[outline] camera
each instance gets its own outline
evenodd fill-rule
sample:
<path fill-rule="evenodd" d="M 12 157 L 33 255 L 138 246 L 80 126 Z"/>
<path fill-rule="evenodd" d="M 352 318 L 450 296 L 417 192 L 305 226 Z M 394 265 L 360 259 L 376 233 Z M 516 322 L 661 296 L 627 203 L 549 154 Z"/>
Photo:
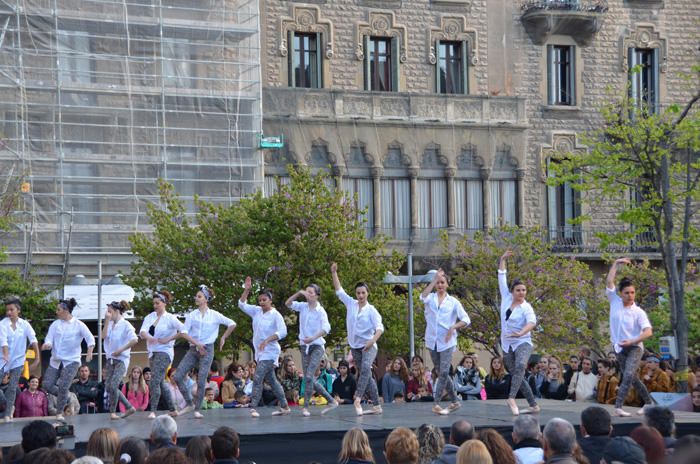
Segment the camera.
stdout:
<path fill-rule="evenodd" d="M 72 424 L 62 423 L 58 423 L 53 425 L 58 439 L 65 437 L 74 435 L 74 427 Z"/>

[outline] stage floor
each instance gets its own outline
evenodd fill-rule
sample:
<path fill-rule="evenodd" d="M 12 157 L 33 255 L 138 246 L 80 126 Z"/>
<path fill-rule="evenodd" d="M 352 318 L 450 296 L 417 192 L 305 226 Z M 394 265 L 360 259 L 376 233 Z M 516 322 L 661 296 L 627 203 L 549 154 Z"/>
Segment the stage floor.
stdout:
<path fill-rule="evenodd" d="M 384 438 L 394 427 L 403 426 L 414 429 L 424 423 L 436 424 L 447 432 L 451 424 L 458 419 L 467 420 L 477 428 L 494 428 L 509 438 L 513 418 L 504 400 L 463 401 L 463 407 L 449 416 L 438 416 L 430 411 L 432 403 L 412 403 L 397 405 L 384 405 L 384 414 L 356 417 L 352 405 L 342 406 L 324 416 L 320 415 L 321 408 L 312 408 L 312 417 L 303 417 L 298 407 L 289 416 L 271 417 L 272 408 L 259 408 L 260 418 L 252 419 L 247 409 L 222 409 L 203 412 L 205 418 L 197 420 L 190 415 L 177 418 L 179 443 L 193 436 L 208 435 L 222 425 L 233 427 L 241 436 L 241 462 L 247 463 L 253 461 L 257 464 L 279 463 L 335 462 L 343 434 L 352 427 L 360 427 L 369 434 L 377 462 L 383 462 L 381 452 Z M 125 420 L 111 421 L 106 413 L 69 417 L 66 421 L 74 425 L 77 444 L 85 443 L 95 428 L 112 427 L 122 436 L 149 437 L 151 424 L 144 413 L 137 413 Z M 562 417 L 578 427 L 581 411 L 594 403 L 580 403 L 549 400 L 539 400 L 543 411 L 538 415 L 542 426 L 552 417 Z M 30 419 L 18 419 L 9 424 L 0 423 L 0 446 L 6 447 L 21 442 L 21 430 Z M 700 414 L 675 411 L 678 436 L 690 433 L 700 434 Z M 615 435 L 626 434 L 640 423 L 640 416 L 633 415 L 630 419 L 613 417 Z M 612 413 L 612 406 L 603 406 Z M 519 401 L 521 407 L 525 407 L 525 402 Z M 626 408 L 633 412 L 637 408 Z"/>

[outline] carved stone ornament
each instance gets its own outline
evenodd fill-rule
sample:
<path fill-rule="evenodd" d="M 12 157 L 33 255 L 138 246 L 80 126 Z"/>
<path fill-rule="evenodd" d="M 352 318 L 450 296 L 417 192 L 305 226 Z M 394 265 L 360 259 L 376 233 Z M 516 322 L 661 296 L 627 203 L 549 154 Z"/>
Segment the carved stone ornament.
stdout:
<path fill-rule="evenodd" d="M 292 9 L 292 17 L 280 17 L 280 29 L 279 45 L 278 49 L 281 56 L 286 57 L 289 52 L 289 46 L 287 39 L 289 32 L 322 33 L 325 44 L 325 58 L 332 59 L 334 55 L 333 45 L 334 41 L 334 30 L 332 22 L 326 19 L 321 19 L 320 9 L 316 6 L 294 6 Z"/>
<path fill-rule="evenodd" d="M 350 151 L 345 153 L 344 154 L 345 164 L 350 167 L 371 167 L 374 163 L 374 156 L 371 154 L 366 152 L 366 146 L 364 142 L 356 140 L 350 144 Z"/>
<path fill-rule="evenodd" d="M 457 167 L 459 170 L 478 171 L 484 168 L 485 161 L 482 157 L 477 155 L 477 149 L 475 145 L 469 144 L 462 146 L 460 154 L 457 157 Z"/>
<path fill-rule="evenodd" d="M 407 60 L 407 50 L 408 46 L 407 35 L 407 28 L 395 22 L 395 17 L 393 12 L 370 11 L 368 22 L 360 22 L 356 23 L 357 44 L 355 54 L 357 60 L 361 61 L 365 58 L 364 41 L 364 36 L 387 37 L 394 38 L 397 42 L 399 53 L 399 62 L 404 64 Z"/>
<path fill-rule="evenodd" d="M 540 151 L 540 180 L 545 183 L 548 175 L 547 166 L 549 160 L 556 157 L 560 157 L 565 154 L 582 154 L 588 152 L 588 147 L 579 144 L 575 133 L 569 132 L 553 132 L 551 138 L 551 144 L 543 144 Z"/>
<path fill-rule="evenodd" d="M 404 153 L 404 149 L 403 144 L 399 143 L 398 141 L 394 141 L 388 145 L 388 149 L 386 154 L 383 160 L 383 166 L 386 168 L 402 168 L 411 166 L 411 159 L 408 155 Z"/>
<path fill-rule="evenodd" d="M 308 165 L 318 167 L 336 166 L 337 162 L 337 159 L 336 155 L 328 151 L 328 142 L 321 138 L 319 138 L 312 141 L 311 144 L 312 149 L 306 154 L 305 159 Z"/>
<path fill-rule="evenodd" d="M 479 61 L 477 51 L 477 33 L 475 29 L 469 28 L 467 26 L 466 18 L 462 16 L 442 16 L 440 26 L 431 28 L 428 37 L 428 62 L 433 65 L 437 63 L 437 43 L 440 41 L 451 41 L 455 42 L 462 41 L 466 42 L 469 55 L 469 61 L 471 65 L 477 65 Z"/>
<path fill-rule="evenodd" d="M 636 28 L 627 36 L 623 38 L 620 52 L 621 68 L 624 73 L 629 72 L 628 51 L 631 48 L 659 49 L 659 66 L 660 72 L 666 72 L 667 68 L 667 40 L 661 37 L 660 33 L 656 32 L 653 24 L 638 24 Z"/>

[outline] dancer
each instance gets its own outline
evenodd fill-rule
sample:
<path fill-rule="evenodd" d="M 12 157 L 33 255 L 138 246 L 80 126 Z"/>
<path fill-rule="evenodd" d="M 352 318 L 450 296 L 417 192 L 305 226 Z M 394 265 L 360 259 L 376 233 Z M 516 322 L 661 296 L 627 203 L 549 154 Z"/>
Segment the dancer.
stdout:
<path fill-rule="evenodd" d="M 632 384 L 642 398 L 645 405 L 638 411 L 639 416 L 644 414 L 644 409 L 652 404 L 652 400 L 646 388 L 637 375 L 640 361 L 644 351 L 642 341 L 652 336 L 652 327 L 645 311 L 635 304 L 635 288 L 631 280 L 625 277 L 620 282 L 618 286 L 621 298 L 615 290 L 615 279 L 618 265 L 631 264 L 630 260 L 626 258 L 620 258 L 613 263 L 607 277 L 606 294 L 610 303 L 610 312 L 609 321 L 612 345 L 616 353 L 622 380 L 617 392 L 615 403 L 615 415 L 625 417 L 632 415 L 622 409 L 623 402 Z"/>
<path fill-rule="evenodd" d="M 434 368 L 438 368 L 439 375 L 433 392 L 434 400 L 433 412 L 440 415 L 446 415 L 460 408 L 461 404 L 457 396 L 454 385 L 449 376 L 452 356 L 457 344 L 457 331 L 471 323 L 470 319 L 459 300 L 447 294 L 448 279 L 443 270 L 439 269 L 428 286 L 423 291 L 420 296 L 421 300 L 424 304 L 424 311 L 426 323 L 425 341 L 430 353 Z M 446 409 L 440 406 L 440 400 L 443 395 L 443 391 L 446 391 L 451 403 Z M 438 289 L 435 293 L 431 293 L 434 288 Z"/>
<path fill-rule="evenodd" d="M 537 320 L 532 306 L 526 301 L 527 289 L 524 283 L 518 279 L 514 279 L 508 287 L 507 279 L 506 260 L 513 255 L 513 251 L 507 250 L 500 259 L 498 273 L 498 282 L 501 299 L 500 311 L 501 327 L 501 344 L 504 355 L 504 363 L 511 376 L 511 383 L 507 403 L 513 415 L 517 416 L 520 412 L 515 400 L 518 390 L 524 395 L 530 407 L 521 412 L 525 413 L 538 413 L 540 409 L 528 382 L 524 381 L 527 366 L 533 347 L 531 335 L 531 331 L 535 328 Z"/>
<path fill-rule="evenodd" d="M 5 422 L 12 421 L 19 380 L 22 373 L 26 358 L 27 344 L 30 344 L 35 353 L 35 359 L 31 366 L 33 370 L 40 364 L 40 353 L 35 331 L 27 321 L 19 317 L 21 312 L 21 302 L 17 297 L 5 301 L 6 313 L 7 317 L 0 321 L 0 346 L 2 346 L 2 361 L 4 365 L 0 371 L 0 375 L 9 374 L 9 384 L 4 394 L 7 406 L 3 413 Z"/>
<path fill-rule="evenodd" d="M 322 409 L 322 416 L 339 405 L 331 395 L 315 378 L 315 374 L 325 353 L 325 341 L 323 337 L 327 335 L 331 329 L 327 314 L 325 310 L 318 301 L 320 294 L 320 287 L 315 284 L 310 284 L 303 290 L 298 291 L 287 299 L 285 303 L 287 307 L 299 313 L 299 339 L 302 358 L 302 367 L 305 381 L 303 416 L 311 416 L 308 408 L 312 394 L 314 390 L 325 398 L 329 407 Z M 305 298 L 307 302 L 298 302 L 293 300 L 301 296 Z"/>
<path fill-rule="evenodd" d="M 355 393 L 354 406 L 357 415 L 370 414 L 381 414 L 382 410 L 379 400 L 378 390 L 376 382 L 372 375 L 371 369 L 378 351 L 377 341 L 384 331 L 381 316 L 375 307 L 367 301 L 369 290 L 366 284 L 361 282 L 356 284 L 355 289 L 357 300 L 349 296 L 342 287 L 337 274 L 337 264 L 332 262 L 331 269 L 332 279 L 336 294 L 347 308 L 346 322 L 347 326 L 347 336 L 353 358 L 358 370 L 357 388 Z M 371 401 L 374 405 L 372 409 L 363 411 L 361 401 L 368 388 Z"/>
<path fill-rule="evenodd" d="M 165 378 L 168 368 L 174 359 L 174 341 L 179 335 L 192 343 L 196 344 L 186 333 L 184 324 L 178 320 L 176 316 L 167 312 L 167 306 L 172 300 L 172 295 L 166 290 L 160 290 L 154 294 L 153 299 L 154 311 L 145 317 L 139 333 L 140 337 L 147 341 L 147 348 L 151 373 L 151 380 L 149 385 L 150 395 L 150 412 L 147 417 L 155 420 L 161 394 L 164 395 L 166 404 L 171 414 L 176 414 L 176 410 L 170 390 L 165 384 Z"/>
<path fill-rule="evenodd" d="M 267 381 L 279 403 L 280 409 L 272 413 L 273 416 L 289 414 L 291 411 L 289 407 L 282 388 L 275 374 L 275 369 L 278 365 L 278 361 L 281 351 L 279 341 L 287 335 L 287 329 L 283 317 L 272 305 L 272 294 L 269 290 L 265 290 L 257 297 L 258 305 L 251 305 L 246 302 L 251 288 L 251 277 L 245 277 L 244 291 L 239 300 L 239 308 L 252 318 L 253 334 L 253 343 L 255 350 L 255 359 L 257 366 L 254 376 L 250 413 L 252 417 L 257 418 L 261 416 L 256 410 L 262 395 L 263 381 Z"/>
<path fill-rule="evenodd" d="M 107 305 L 102 333 L 104 350 L 107 362 L 105 384 L 109 399 L 110 419 L 115 420 L 128 417 L 136 411 L 118 387 L 129 366 L 131 348 L 138 343 L 138 338 L 132 325 L 123 317 L 123 313 L 130 308 L 129 303 L 123 300 L 119 302 L 113 301 Z M 127 410 L 120 416 L 115 413 L 120 402 Z"/>
<path fill-rule="evenodd" d="M 81 364 L 81 341 L 85 341 L 88 347 L 85 360 L 88 364 L 92 359 L 95 342 L 95 337 L 84 323 L 73 316 L 72 312 L 77 305 L 77 301 L 73 298 L 60 300 L 56 309 L 56 319 L 50 326 L 41 350 L 51 350 L 50 364 L 43 377 L 42 385 L 45 390 L 57 397 L 56 411 L 57 411 L 56 419 L 65 420 L 62 414 L 68 401 L 68 392 L 72 382 Z"/>
<path fill-rule="evenodd" d="M 226 340 L 235 328 L 237 323 L 218 312 L 209 308 L 209 303 L 214 297 L 214 291 L 205 285 L 199 285 L 199 291 L 195 294 L 195 299 L 198 309 L 192 311 L 186 316 L 185 331 L 197 343 L 191 345 L 185 356 L 180 362 L 176 371 L 175 380 L 186 403 L 185 407 L 177 412 L 177 415 L 183 415 L 195 409 L 194 417 L 198 419 L 204 417 L 200 412 L 202 406 L 207 378 L 214 356 L 214 346 L 219 330 L 219 324 L 227 327 L 220 340 L 220 350 L 223 349 Z M 193 404 L 191 389 L 187 388 L 185 381 L 187 375 L 195 366 L 197 370 L 197 394 Z"/>

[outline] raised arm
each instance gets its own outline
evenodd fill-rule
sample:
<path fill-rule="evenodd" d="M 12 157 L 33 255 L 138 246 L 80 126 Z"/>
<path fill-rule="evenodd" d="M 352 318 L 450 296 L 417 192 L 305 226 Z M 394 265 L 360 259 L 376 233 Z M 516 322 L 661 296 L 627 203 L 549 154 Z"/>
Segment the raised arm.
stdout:
<path fill-rule="evenodd" d="M 510 291 L 508 287 L 507 280 L 507 268 L 506 263 L 508 258 L 512 256 L 513 254 L 512 250 L 507 250 L 501 257 L 499 261 L 498 278 L 499 289 L 502 299 L 510 295 Z"/>
<path fill-rule="evenodd" d="M 615 279 L 618 265 L 623 264 L 631 264 L 630 259 L 626 258 L 619 258 L 612 264 L 606 279 L 607 289 L 615 289 Z"/>
<path fill-rule="evenodd" d="M 244 291 L 239 300 L 241 302 L 246 303 L 252 286 L 252 281 L 250 276 L 247 276 L 244 283 Z"/>
<path fill-rule="evenodd" d="M 337 272 L 337 263 L 333 262 L 331 265 L 331 271 L 333 284 L 335 291 L 341 290 L 342 286 L 338 277 Z"/>
<path fill-rule="evenodd" d="M 436 273 L 431 281 L 422 292 L 421 294 L 421 298 L 424 299 L 428 297 L 434 288 L 437 281 L 440 277 L 445 275 L 444 271 L 440 268 Z"/>
<path fill-rule="evenodd" d="M 307 294 L 305 290 L 299 290 L 294 294 L 289 297 L 285 302 L 285 306 L 286 306 L 291 309 L 292 309 L 292 304 L 299 296 L 303 296 L 307 299 Z"/>

